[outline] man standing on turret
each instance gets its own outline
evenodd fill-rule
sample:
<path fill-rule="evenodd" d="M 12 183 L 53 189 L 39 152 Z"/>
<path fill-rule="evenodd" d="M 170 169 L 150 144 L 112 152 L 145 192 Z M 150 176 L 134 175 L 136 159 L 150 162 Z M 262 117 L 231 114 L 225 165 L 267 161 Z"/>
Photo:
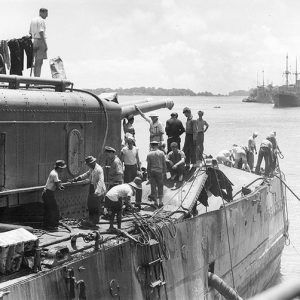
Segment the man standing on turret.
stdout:
<path fill-rule="evenodd" d="M 33 44 L 34 64 L 34 76 L 36 77 L 40 77 L 41 73 L 41 69 L 43 62 L 44 59 L 47 59 L 47 52 L 48 48 L 46 40 L 46 25 L 45 20 L 48 16 L 48 10 L 45 8 L 41 8 L 39 11 L 39 16 L 33 19 L 32 20 L 30 26 L 29 34 L 30 34 L 33 40 Z"/>

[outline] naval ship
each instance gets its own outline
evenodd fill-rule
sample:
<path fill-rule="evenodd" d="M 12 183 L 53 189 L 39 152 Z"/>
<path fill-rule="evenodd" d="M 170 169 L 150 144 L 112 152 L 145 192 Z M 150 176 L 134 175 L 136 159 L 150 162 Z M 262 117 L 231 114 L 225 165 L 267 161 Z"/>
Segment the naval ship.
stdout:
<path fill-rule="evenodd" d="M 137 115 L 135 103 L 122 105 L 112 101 L 102 100 L 95 94 L 74 88 L 71 81 L 0 75 L 0 166 L 1 199 L 0 250 L 0 297 L 5 300 L 20 299 L 26 300 L 77 299 L 240 299 L 252 296 L 265 289 L 279 273 L 281 255 L 288 232 L 287 203 L 284 176 L 278 171 L 272 179 L 221 165 L 212 164 L 208 161 L 187 171 L 182 184 L 171 186 L 167 180 L 164 187 L 163 207 L 158 209 L 148 200 L 150 185 L 143 181 L 141 212 L 133 210 L 123 218 L 122 229 L 113 233 L 107 233 L 108 221 L 100 218 L 98 230 L 83 229 L 78 226 L 79 220 L 87 216 L 86 203 L 89 183 L 85 181 L 68 184 L 67 179 L 77 176 L 86 170 L 84 158 L 89 155 L 95 156 L 101 165 L 105 145 L 114 147 L 119 154 L 121 143 L 121 120 L 131 114 Z M 50 232 L 42 228 L 43 203 L 40 198 L 48 175 L 57 159 L 64 159 L 68 166 L 62 179 L 65 189 L 55 193 L 62 219 L 60 231 Z M 173 107 L 173 101 L 160 100 L 140 103 L 139 108 L 144 112 Z"/>
<path fill-rule="evenodd" d="M 294 76 L 295 74 L 295 83 L 290 85 L 289 80 L 289 75 L 292 73 L 289 71 L 288 64 L 288 54 L 286 57 L 286 69 L 284 73 L 286 80 L 285 85 L 279 87 L 277 92 L 274 95 L 274 107 L 277 108 L 292 107 L 296 107 L 300 106 L 300 80 L 298 80 L 297 63 L 297 59 L 296 62 L 296 66 Z"/>

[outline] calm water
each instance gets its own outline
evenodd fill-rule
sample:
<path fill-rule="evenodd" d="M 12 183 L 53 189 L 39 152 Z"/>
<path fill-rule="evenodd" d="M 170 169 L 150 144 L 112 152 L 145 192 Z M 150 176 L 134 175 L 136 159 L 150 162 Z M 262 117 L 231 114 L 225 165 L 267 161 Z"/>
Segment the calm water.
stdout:
<path fill-rule="evenodd" d="M 280 162 L 281 170 L 285 173 L 287 182 L 294 192 L 300 196 L 300 184 L 299 180 L 300 168 L 300 153 L 299 149 L 300 143 L 300 107 L 296 108 L 274 109 L 271 104 L 242 103 L 242 97 L 171 97 L 175 104 L 173 110 L 179 113 L 179 117 L 185 125 L 185 120 L 182 110 L 186 105 L 190 107 L 194 116 L 197 116 L 197 111 L 202 109 L 205 113 L 203 118 L 208 122 L 210 126 L 205 136 L 205 153 L 215 155 L 221 150 L 231 148 L 232 144 L 247 145 L 248 138 L 254 131 L 258 131 L 257 145 L 272 131 L 276 131 L 278 143 L 281 150 L 285 157 Z M 288 192 L 288 209 L 290 225 L 289 230 L 289 234 L 291 242 L 290 246 L 286 246 L 282 255 L 281 274 L 281 280 L 293 279 L 300 276 L 300 203 L 292 194 Z M 138 116 L 135 119 L 136 137 L 140 150 L 141 159 L 144 163 L 147 154 L 149 135 L 149 128 L 148 123 Z M 170 111 L 166 109 L 162 109 L 158 111 L 160 120 L 164 123 L 170 116 Z M 147 97 L 130 97 L 120 96 L 120 103 L 139 101 Z M 158 99 L 163 99 L 163 97 L 152 97 L 153 100 Z"/>

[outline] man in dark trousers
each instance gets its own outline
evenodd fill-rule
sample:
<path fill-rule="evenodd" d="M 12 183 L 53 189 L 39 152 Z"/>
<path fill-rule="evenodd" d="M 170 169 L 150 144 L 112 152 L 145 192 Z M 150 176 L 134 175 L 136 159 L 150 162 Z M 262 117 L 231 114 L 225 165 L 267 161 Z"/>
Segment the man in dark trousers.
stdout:
<path fill-rule="evenodd" d="M 88 179 L 90 183 L 89 194 L 87 203 L 89 214 L 89 222 L 83 222 L 81 226 L 89 227 L 96 230 L 96 225 L 99 221 L 101 205 L 104 201 L 104 197 L 106 190 L 104 179 L 104 173 L 102 167 L 96 163 L 96 158 L 92 156 L 88 156 L 85 160 L 86 165 L 89 167 L 89 170 L 85 173 L 73 179 L 72 182 L 75 182 L 83 180 Z"/>
<path fill-rule="evenodd" d="M 186 156 L 186 167 L 188 168 L 190 167 L 190 163 L 194 165 L 195 167 L 196 163 L 196 155 L 197 135 L 197 121 L 193 119 L 190 108 L 186 107 L 183 110 L 183 114 L 185 115 L 187 119 L 186 124 L 186 134 L 184 146 L 183 150 Z"/>
<path fill-rule="evenodd" d="M 105 146 L 105 178 L 107 189 L 108 190 L 114 186 L 123 183 L 123 166 L 121 161 L 117 155 L 116 156 L 116 151 L 113 147 Z"/>
<path fill-rule="evenodd" d="M 163 195 L 164 179 L 166 172 L 166 164 L 165 155 L 163 151 L 159 150 L 159 142 L 155 141 L 150 142 L 151 147 L 151 151 L 147 154 L 147 167 L 148 177 L 150 181 L 151 189 L 151 193 L 149 197 L 150 200 L 154 201 L 155 205 L 159 207 L 163 207 Z M 158 197 L 158 202 L 156 201 Z"/>
<path fill-rule="evenodd" d="M 115 229 L 113 225 L 115 216 L 117 215 L 117 223 L 118 229 L 121 229 L 122 213 L 124 203 L 127 206 L 131 206 L 130 201 L 132 196 L 134 196 L 137 190 L 142 190 L 142 182 L 141 178 L 137 177 L 131 182 L 118 185 L 111 188 L 107 193 L 105 199 L 105 204 L 106 208 L 110 211 L 110 228 L 106 231 L 114 233 Z"/>
<path fill-rule="evenodd" d="M 176 112 L 172 112 L 174 113 L 171 113 L 171 117 L 170 119 L 166 121 L 166 124 L 165 131 L 168 137 L 167 142 L 168 153 L 172 150 L 170 146 L 172 142 L 176 142 L 178 146 L 178 149 L 180 149 L 180 144 L 181 140 L 180 135 L 185 132 L 184 126 L 180 120 L 178 120 L 178 115 Z"/>
<path fill-rule="evenodd" d="M 255 173 L 259 175 L 260 173 L 260 168 L 263 157 L 265 161 L 265 175 L 268 176 L 269 176 L 271 164 L 272 156 L 271 157 L 272 149 L 272 143 L 266 137 L 261 143 L 259 151 Z"/>
<path fill-rule="evenodd" d="M 42 198 L 44 203 L 44 225 L 45 229 L 52 230 L 56 230 L 59 222 L 59 211 L 57 203 L 55 197 L 55 190 L 63 190 L 64 188 L 61 183 L 59 177 L 63 172 L 67 165 L 66 165 L 64 160 L 57 160 L 55 164 L 54 168 L 50 173 L 47 180 L 45 187 L 42 194 Z"/>
<path fill-rule="evenodd" d="M 207 130 L 209 126 L 207 122 L 203 119 L 204 112 L 202 111 L 198 111 L 198 115 L 199 117 L 197 120 L 197 151 L 196 155 L 197 155 L 196 159 L 201 161 L 203 160 L 204 142 L 204 134 Z"/>

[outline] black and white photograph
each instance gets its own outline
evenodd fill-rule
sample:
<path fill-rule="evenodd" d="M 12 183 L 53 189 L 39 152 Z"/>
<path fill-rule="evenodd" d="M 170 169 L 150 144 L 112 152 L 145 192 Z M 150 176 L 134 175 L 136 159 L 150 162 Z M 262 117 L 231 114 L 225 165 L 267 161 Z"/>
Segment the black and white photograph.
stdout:
<path fill-rule="evenodd" d="M 300 298 L 300 172 L 300 35 L 300 2 L 295 0 L 188 0 L 184 1 L 174 0 L 0 0 L 0 300 L 91 300 L 96 299 L 151 300 L 291 300 Z"/>

